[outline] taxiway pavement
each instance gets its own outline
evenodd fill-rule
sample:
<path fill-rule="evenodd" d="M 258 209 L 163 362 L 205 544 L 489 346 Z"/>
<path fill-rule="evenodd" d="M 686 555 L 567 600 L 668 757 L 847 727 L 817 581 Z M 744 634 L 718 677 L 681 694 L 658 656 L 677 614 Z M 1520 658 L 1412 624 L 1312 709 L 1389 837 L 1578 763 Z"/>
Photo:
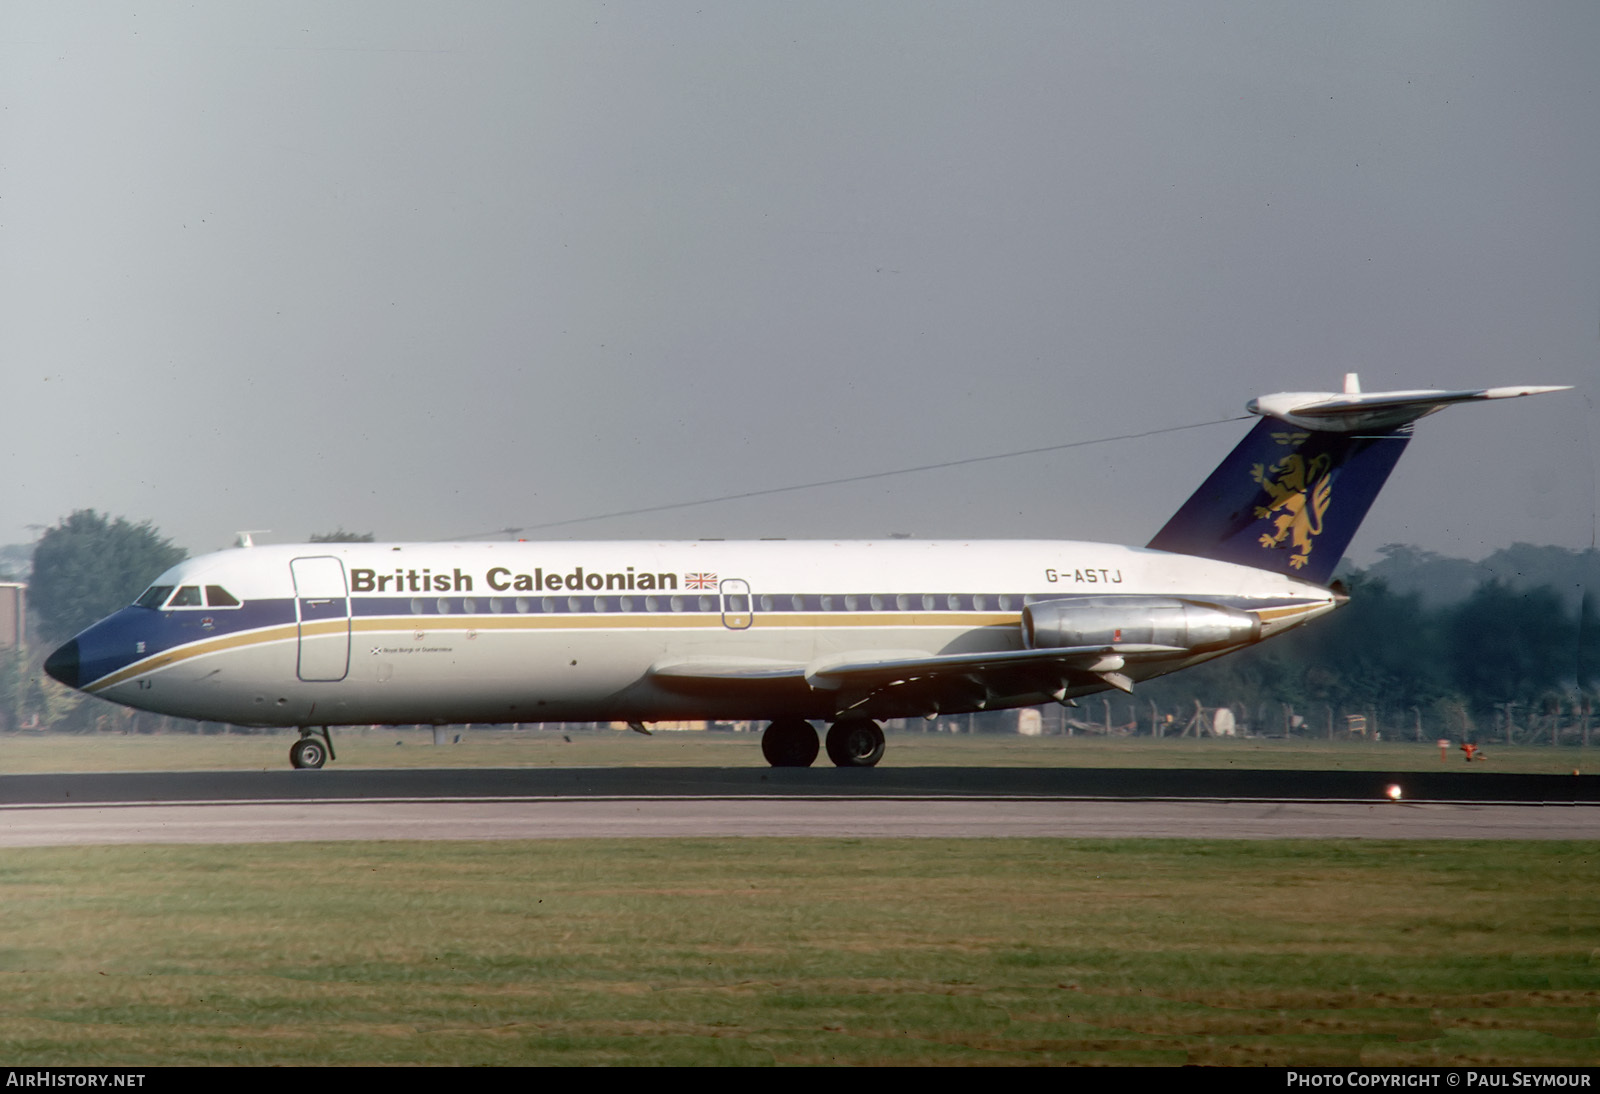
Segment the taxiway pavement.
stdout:
<path fill-rule="evenodd" d="M 324 840 L 771 837 L 911 838 L 916 837 L 1538 839 L 1600 839 L 1600 781 L 1592 777 L 1439 773 L 907 768 L 903 769 L 517 768 L 0 775 L 0 846 L 130 843 L 250 843 Z M 1400 801 L 1388 799 L 1390 786 L 1400 786 Z"/>

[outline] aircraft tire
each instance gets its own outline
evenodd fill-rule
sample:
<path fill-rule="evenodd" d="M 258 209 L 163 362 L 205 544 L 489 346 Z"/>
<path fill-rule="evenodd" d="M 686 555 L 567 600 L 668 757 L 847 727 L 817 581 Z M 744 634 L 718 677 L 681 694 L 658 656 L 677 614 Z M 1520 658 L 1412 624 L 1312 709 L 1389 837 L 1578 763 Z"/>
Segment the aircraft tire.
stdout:
<path fill-rule="evenodd" d="M 881 728 L 875 721 L 865 718 L 851 718 L 838 721 L 829 729 L 826 739 L 826 749 L 830 760 L 838 767 L 872 767 L 877 765 L 885 752 L 885 738 Z"/>
<path fill-rule="evenodd" d="M 777 719 L 772 722 L 762 734 L 761 744 L 763 755 L 772 767 L 808 767 L 813 764 L 819 752 L 819 744 L 816 732 L 809 722 L 799 719 Z"/>
<path fill-rule="evenodd" d="M 320 769 L 327 761 L 327 749 L 323 742 L 311 736 L 298 739 L 290 748 L 290 758 L 292 766 L 297 769 Z"/>

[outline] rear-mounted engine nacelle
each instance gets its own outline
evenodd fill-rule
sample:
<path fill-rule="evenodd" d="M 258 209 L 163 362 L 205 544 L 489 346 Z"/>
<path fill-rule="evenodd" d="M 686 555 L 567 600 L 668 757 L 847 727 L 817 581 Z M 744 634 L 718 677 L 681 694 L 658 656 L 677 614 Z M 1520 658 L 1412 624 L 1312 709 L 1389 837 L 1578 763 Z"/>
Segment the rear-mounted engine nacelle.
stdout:
<path fill-rule="evenodd" d="M 1132 644 L 1168 646 L 1200 652 L 1242 645 L 1259 640 L 1262 626 L 1254 614 L 1214 604 L 1160 597 L 1089 597 L 1036 603 L 1025 607 L 1021 618 L 1026 645 L 1033 649 Z"/>

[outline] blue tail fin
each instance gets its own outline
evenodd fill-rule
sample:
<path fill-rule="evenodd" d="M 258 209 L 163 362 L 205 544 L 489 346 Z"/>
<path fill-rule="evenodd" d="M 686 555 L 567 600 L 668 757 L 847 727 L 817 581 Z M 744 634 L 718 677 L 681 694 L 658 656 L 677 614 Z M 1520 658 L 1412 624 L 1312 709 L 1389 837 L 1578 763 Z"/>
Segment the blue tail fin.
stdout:
<path fill-rule="evenodd" d="M 1326 584 L 1364 517 L 1405 448 L 1413 427 L 1409 425 L 1354 434 L 1310 431 L 1273 418 L 1263 418 L 1148 544 L 1151 548 L 1246 565 Z"/>
<path fill-rule="evenodd" d="M 1156 549 L 1245 565 L 1326 584 L 1409 440 L 1415 420 L 1453 404 L 1511 398 L 1566 389 L 1562 387 L 1507 387 L 1465 390 L 1420 390 L 1362 393 L 1357 375 L 1347 374 L 1343 392 L 1291 392 L 1259 397 L 1247 406 L 1262 419 L 1147 546 Z"/>

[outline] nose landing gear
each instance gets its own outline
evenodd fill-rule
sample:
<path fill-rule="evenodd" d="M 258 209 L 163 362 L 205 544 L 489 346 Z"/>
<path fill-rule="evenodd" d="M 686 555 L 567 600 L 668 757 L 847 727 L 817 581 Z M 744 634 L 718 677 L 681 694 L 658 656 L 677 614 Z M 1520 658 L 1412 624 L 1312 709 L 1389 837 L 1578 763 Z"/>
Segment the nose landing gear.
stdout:
<path fill-rule="evenodd" d="M 301 737 L 290 747 L 290 762 L 295 769 L 319 769 L 330 759 L 335 759 L 328 726 L 322 726 L 321 731 L 321 738 L 309 727 L 301 727 Z"/>

